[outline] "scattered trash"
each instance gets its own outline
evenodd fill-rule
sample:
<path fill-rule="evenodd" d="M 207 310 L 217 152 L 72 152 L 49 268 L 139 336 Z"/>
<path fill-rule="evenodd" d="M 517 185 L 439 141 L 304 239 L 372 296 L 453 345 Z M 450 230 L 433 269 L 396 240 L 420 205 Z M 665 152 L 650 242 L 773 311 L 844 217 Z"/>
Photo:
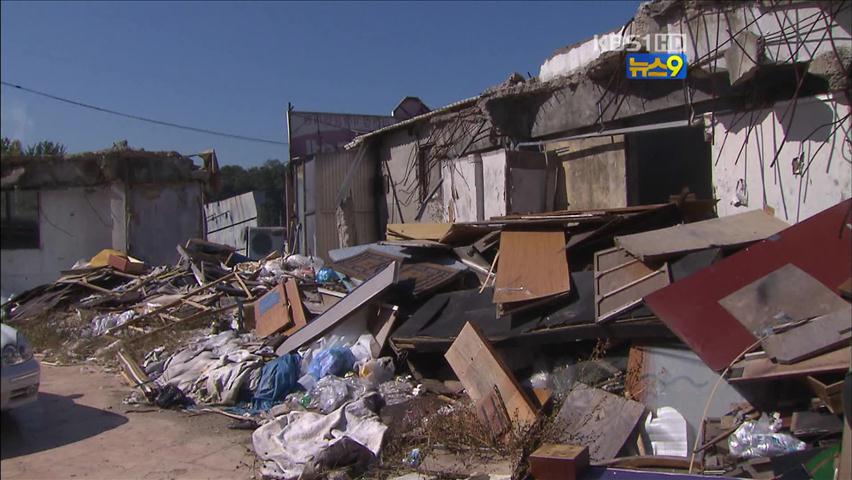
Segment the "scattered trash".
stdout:
<path fill-rule="evenodd" d="M 404 464 L 408 466 L 413 468 L 417 468 L 421 464 L 422 460 L 421 450 L 418 448 L 414 448 L 408 453 L 403 461 Z"/>
<path fill-rule="evenodd" d="M 777 426 L 763 418 L 756 421 L 748 421 L 739 426 L 729 439 L 730 453 L 736 457 L 745 458 L 770 457 L 802 450 L 808 447 L 805 443 L 786 433 L 780 433 Z"/>

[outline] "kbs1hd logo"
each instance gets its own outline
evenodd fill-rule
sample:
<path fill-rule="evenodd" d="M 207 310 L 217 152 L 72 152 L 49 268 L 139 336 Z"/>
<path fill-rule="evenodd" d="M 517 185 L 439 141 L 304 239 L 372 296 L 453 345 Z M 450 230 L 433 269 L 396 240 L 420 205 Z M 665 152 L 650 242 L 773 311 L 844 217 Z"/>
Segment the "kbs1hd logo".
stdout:
<path fill-rule="evenodd" d="M 677 79 L 686 79 L 687 67 L 687 57 L 685 52 L 685 35 L 681 34 L 668 33 L 639 35 L 623 35 L 615 33 L 601 36 L 595 36 L 595 47 L 602 51 L 608 51 L 623 50 L 627 52 L 626 59 L 626 74 L 628 79 L 664 80 Z M 638 53 L 644 44 L 654 53 Z"/>

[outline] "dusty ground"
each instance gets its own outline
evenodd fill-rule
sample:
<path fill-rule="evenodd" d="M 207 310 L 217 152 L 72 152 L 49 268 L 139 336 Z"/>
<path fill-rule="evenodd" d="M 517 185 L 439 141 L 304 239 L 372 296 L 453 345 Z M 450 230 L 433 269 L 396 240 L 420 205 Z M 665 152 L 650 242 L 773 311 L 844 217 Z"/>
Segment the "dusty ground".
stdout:
<path fill-rule="evenodd" d="M 252 479 L 254 457 L 251 447 L 250 431 L 227 429 L 232 420 L 216 414 L 192 416 L 177 411 L 162 411 L 140 406 L 123 405 L 121 401 L 131 390 L 116 375 L 91 366 L 58 367 L 43 365 L 39 402 L 3 413 L 0 469 L 3 479 L 173 479 Z M 130 410 L 153 410 L 148 412 L 134 412 Z"/>

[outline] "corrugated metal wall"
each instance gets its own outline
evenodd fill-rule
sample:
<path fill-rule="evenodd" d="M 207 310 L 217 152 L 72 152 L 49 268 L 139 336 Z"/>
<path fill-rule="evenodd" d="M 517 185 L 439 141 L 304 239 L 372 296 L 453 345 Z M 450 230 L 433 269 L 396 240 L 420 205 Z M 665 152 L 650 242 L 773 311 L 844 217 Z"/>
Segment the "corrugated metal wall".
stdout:
<path fill-rule="evenodd" d="M 315 165 L 314 204 L 316 209 L 315 254 L 328 261 L 328 250 L 338 248 L 338 237 L 336 215 L 336 201 L 338 193 L 350 167 L 357 157 L 357 150 L 352 151 L 317 154 L 314 160 Z M 376 177 L 376 166 L 366 155 L 360 163 L 351 182 L 352 198 L 356 224 L 354 243 L 359 244 L 374 242 L 379 239 L 377 222 L 378 218 L 375 187 Z"/>

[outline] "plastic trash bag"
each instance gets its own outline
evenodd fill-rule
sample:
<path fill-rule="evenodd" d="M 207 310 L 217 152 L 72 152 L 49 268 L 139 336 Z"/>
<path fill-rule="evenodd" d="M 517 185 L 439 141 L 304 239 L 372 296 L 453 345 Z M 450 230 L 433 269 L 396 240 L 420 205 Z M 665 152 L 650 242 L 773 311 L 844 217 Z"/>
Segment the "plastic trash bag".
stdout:
<path fill-rule="evenodd" d="M 285 264 L 288 269 L 300 269 L 313 268 L 315 272 L 319 270 L 325 265 L 321 258 L 311 256 L 309 257 L 298 254 L 294 254 L 287 257 L 284 261 Z"/>
<path fill-rule="evenodd" d="M 369 383 L 375 386 L 393 379 L 395 370 L 394 364 L 391 357 L 383 357 L 376 360 L 369 360 L 358 365 L 358 375 Z"/>
<path fill-rule="evenodd" d="M 350 387 L 344 379 L 334 376 L 326 376 L 318 381 L 314 387 L 309 392 L 310 400 L 309 407 L 318 409 L 323 413 L 329 413 L 335 410 L 351 398 L 350 391 Z"/>
<path fill-rule="evenodd" d="M 120 314 L 114 313 L 109 313 L 96 316 L 92 321 L 92 335 L 97 337 L 101 335 L 111 328 L 124 324 L 135 317 L 136 313 L 131 309 Z"/>
<path fill-rule="evenodd" d="M 336 272 L 332 269 L 328 267 L 322 267 L 317 273 L 315 278 L 318 283 L 330 283 L 338 280 L 338 276 Z"/>
<path fill-rule="evenodd" d="M 259 410 L 266 410 L 282 400 L 296 387 L 299 376 L 300 356 L 294 352 L 280 357 L 265 364 L 262 370 L 259 385 L 252 398 L 252 407 Z"/>
<path fill-rule="evenodd" d="M 777 432 L 767 420 L 763 418 L 757 421 L 746 421 L 729 437 L 729 445 L 730 453 L 736 457 L 745 458 L 767 457 L 804 450 L 807 445 L 789 434 Z"/>
<path fill-rule="evenodd" d="M 342 376 L 346 373 L 353 370 L 352 369 L 356 359 L 348 347 L 338 346 L 314 353 L 313 357 L 308 368 L 308 373 L 316 379 L 321 379 L 329 375 Z"/>

